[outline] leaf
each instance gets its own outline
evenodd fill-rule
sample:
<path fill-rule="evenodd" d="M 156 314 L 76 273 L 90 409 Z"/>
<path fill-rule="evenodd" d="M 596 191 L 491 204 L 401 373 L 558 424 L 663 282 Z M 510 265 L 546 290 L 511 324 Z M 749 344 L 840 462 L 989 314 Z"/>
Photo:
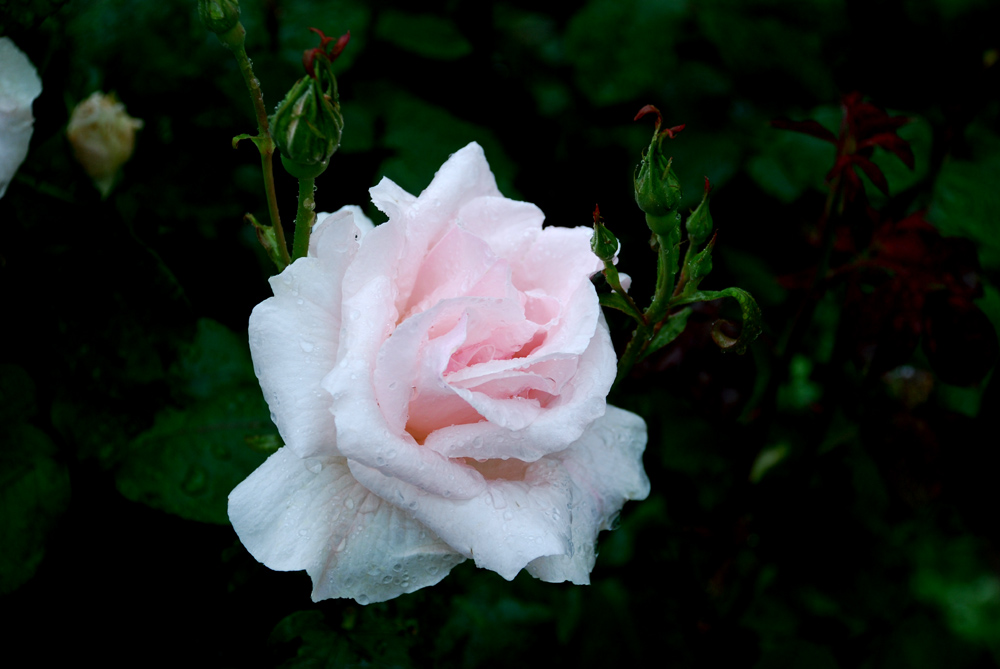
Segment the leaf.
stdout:
<path fill-rule="evenodd" d="M 228 524 L 227 499 L 230 491 L 263 462 L 265 456 L 249 446 L 248 440 L 275 431 L 258 386 L 251 387 L 224 389 L 214 398 L 182 410 L 168 408 L 158 414 L 153 427 L 139 436 L 130 444 L 116 473 L 116 483 L 120 492 L 128 498 L 188 519 L 221 524 Z"/>
<path fill-rule="evenodd" d="M 996 175 L 1000 173 L 1000 137 L 981 126 L 976 126 L 969 129 L 969 142 L 978 149 L 974 160 L 949 160 L 943 166 L 935 185 L 932 202 L 927 217 L 943 235 L 959 235 L 979 243 L 979 259 L 985 269 L 1000 269 L 1000 235 L 996 235 L 997 223 L 1000 218 L 1000 191 L 996 187 Z"/>
<path fill-rule="evenodd" d="M 176 393 L 182 398 L 210 399 L 227 386 L 256 383 L 246 339 L 235 334 L 223 325 L 210 319 L 202 318 L 197 322 L 195 339 L 191 344 L 183 345 L 177 361 L 170 371 Z"/>
<path fill-rule="evenodd" d="M 39 429 L 22 422 L 6 428 L 0 434 L 0 441 L 3 445 L 0 455 L 0 595 L 11 592 L 33 576 L 44 555 L 46 539 L 55 521 L 67 508 L 70 495 L 70 481 L 67 468 L 55 459 L 56 449 L 49 437 Z"/>
<path fill-rule="evenodd" d="M 386 10 L 380 14 L 375 29 L 376 36 L 393 44 L 401 49 L 428 58 L 438 60 L 454 60 L 472 53 L 472 45 L 461 33 L 452 21 L 438 16 L 394 10 Z"/>
<path fill-rule="evenodd" d="M 719 291 L 700 291 L 684 297 L 670 305 L 677 306 L 696 302 L 713 300 L 728 297 L 735 299 L 740 305 L 743 326 L 739 338 L 733 339 L 724 334 L 718 327 L 722 324 L 717 321 L 712 330 L 712 336 L 717 345 L 727 351 L 731 350 L 739 354 L 744 353 L 749 345 L 759 336 L 761 329 L 761 313 L 758 305 L 750 294 L 739 288 L 732 287 Z"/>
<path fill-rule="evenodd" d="M 658 89 L 678 59 L 674 51 L 674 42 L 683 25 L 682 20 L 687 11 L 687 3 L 681 0 L 592 0 L 572 18 L 566 30 L 565 54 L 575 68 L 579 87 L 595 104 L 603 106 L 632 100 L 646 92 Z"/>
<path fill-rule="evenodd" d="M 761 146 L 760 151 L 747 162 L 747 172 L 763 191 L 783 202 L 793 202 L 808 189 L 823 189 L 826 175 L 834 161 L 836 152 L 835 148 L 826 142 L 805 134 L 781 131 L 768 126 L 763 128 L 758 140 Z M 837 127 L 841 118 L 840 108 L 832 106 L 814 108 L 808 115 L 816 119 L 826 127 Z"/>
<path fill-rule="evenodd" d="M 684 331 L 691 308 L 685 308 L 671 315 L 665 320 L 660 328 L 653 336 L 639 360 L 644 359 L 659 350 L 673 341 Z"/>
<path fill-rule="evenodd" d="M 637 313 L 629 303 L 625 300 L 623 296 L 616 292 L 600 293 L 598 295 L 600 304 L 605 307 L 616 309 L 625 313 L 640 322 L 642 322 L 641 315 Z"/>
<path fill-rule="evenodd" d="M 215 321 L 200 319 L 193 343 L 182 347 L 177 363 L 171 369 L 171 386 L 180 408 L 167 408 L 157 413 L 153 427 L 131 441 L 122 455 L 115 479 L 119 491 L 128 498 L 185 518 L 222 524 L 228 523 L 227 500 L 229 492 L 264 461 L 267 451 L 279 440 L 255 377 L 246 340 Z"/>

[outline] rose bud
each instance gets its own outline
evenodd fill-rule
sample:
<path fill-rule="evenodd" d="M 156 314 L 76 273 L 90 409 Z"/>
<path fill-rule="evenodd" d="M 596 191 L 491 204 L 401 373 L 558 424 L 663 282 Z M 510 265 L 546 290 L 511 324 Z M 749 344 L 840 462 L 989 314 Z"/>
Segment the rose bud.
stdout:
<path fill-rule="evenodd" d="M 273 137 L 280 151 L 282 163 L 287 171 L 293 176 L 300 179 L 315 178 L 327 168 L 330 158 L 339 146 L 343 127 L 343 120 L 335 96 L 335 84 L 332 80 L 332 72 L 327 68 L 318 68 L 317 77 L 306 76 L 297 81 L 276 110 L 271 120 Z"/>
<path fill-rule="evenodd" d="M 680 222 L 676 211 L 681 199 L 680 183 L 672 169 L 672 158 L 666 157 L 662 145 L 665 138 L 673 139 L 685 126 L 677 126 L 661 131 L 662 118 L 659 111 L 651 105 L 647 105 L 636 115 L 636 121 L 648 113 L 655 113 L 657 119 L 652 140 L 639 165 L 634 180 L 634 188 L 636 203 L 646 215 L 647 224 L 655 234 L 664 235 Z"/>
<path fill-rule="evenodd" d="M 198 5 L 199 15 L 209 31 L 221 35 L 227 32 L 236 26 L 240 18 L 240 8 L 238 0 L 199 0 Z"/>
<path fill-rule="evenodd" d="M 348 597 L 362 604 L 387 600 L 436 583 L 466 558 L 511 580 L 522 570 L 546 582 L 589 583 L 598 532 L 610 528 L 625 500 L 646 498 L 650 485 L 641 465 L 647 430 L 641 417 L 606 403 L 616 372 L 616 356 L 591 278 L 604 264 L 590 251 L 591 227 L 543 227 L 543 213 L 534 205 L 502 196 L 480 146 L 474 143 L 452 154 L 422 194 L 414 196 L 386 178 L 370 191 L 373 202 L 389 219 L 375 228 L 356 205 L 318 218 L 307 252 L 270 280 L 274 296 L 255 307 L 249 321 L 249 343 L 257 375 L 284 445 L 229 494 L 229 517 L 243 544 L 255 558 L 277 571 L 306 570 L 313 580 L 313 600 Z"/>
<path fill-rule="evenodd" d="M 41 81 L 34 67 L 24 53 L 7 37 L 1 37 L 0 42 L 0 198 L 4 195 L 8 185 L 27 154 L 33 130 L 32 102 L 42 91 Z"/>
<path fill-rule="evenodd" d="M 685 223 L 687 232 L 692 245 L 698 246 L 704 242 L 711 233 L 713 226 L 713 222 L 709 208 L 709 200 L 710 186 L 707 176 L 705 179 L 705 189 L 702 200 L 698 206 L 690 215 Z"/>
<path fill-rule="evenodd" d="M 143 122 L 128 115 L 124 106 L 114 95 L 95 92 L 73 110 L 66 132 L 76 158 L 104 197 L 109 194 L 120 169 L 132 156 L 135 146 L 135 131 L 143 126 Z"/>
<path fill-rule="evenodd" d="M 591 239 L 591 248 L 594 254 L 600 259 L 605 262 L 612 261 L 617 254 L 619 247 L 619 243 L 616 237 L 604 224 L 600 216 L 599 211 L 595 209 L 594 218 L 594 233 Z"/>

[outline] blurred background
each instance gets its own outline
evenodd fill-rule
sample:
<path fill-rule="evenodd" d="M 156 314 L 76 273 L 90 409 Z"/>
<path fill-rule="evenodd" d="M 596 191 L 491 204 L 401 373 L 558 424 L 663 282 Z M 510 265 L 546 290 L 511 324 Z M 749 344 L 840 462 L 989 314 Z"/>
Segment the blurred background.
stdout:
<path fill-rule="evenodd" d="M 710 290 L 735 285 L 750 291 L 762 306 L 764 333 L 744 356 L 723 353 L 711 342 L 710 328 L 732 305 L 702 304 L 682 337 L 640 366 L 611 402 L 642 414 L 650 426 L 645 462 L 653 494 L 624 508 L 617 531 L 602 534 L 590 587 L 544 584 L 523 574 L 510 583 L 467 562 L 435 587 L 366 608 L 342 599 L 312 604 L 305 573 L 275 573 L 255 563 L 227 524 L 226 495 L 262 461 L 276 437 L 249 361 L 245 332 L 250 309 L 268 296 L 271 266 L 242 215 L 267 219 L 258 155 L 250 142 L 231 148 L 232 136 L 256 131 L 252 108 L 234 59 L 200 23 L 194 0 L 1 0 L 0 31 L 29 55 L 43 81 L 29 155 L 0 203 L 0 286 L 5 316 L 0 333 L 0 604 L 6 649 L 46 662 L 99 658 L 105 666 L 478 667 L 526 665 L 703 667 L 992 667 L 1000 664 L 1000 486 L 995 481 L 1000 388 L 994 372 L 1000 316 L 1000 4 L 990 0 L 598 0 L 547 6 L 525 1 L 242 0 L 249 52 L 270 111 L 302 72 L 301 53 L 317 44 L 308 27 L 352 38 L 336 65 L 346 126 L 341 148 L 317 183 L 319 212 L 357 202 L 377 220 L 366 191 L 384 175 L 417 194 L 448 155 L 474 139 L 482 145 L 504 194 L 540 205 L 550 225 L 589 225 L 595 203 L 623 244 L 618 267 L 633 276 L 633 295 L 651 294 L 656 263 L 630 181 L 653 122 L 632 118 L 646 103 L 658 106 L 667 124 L 688 126 L 670 145 L 688 209 L 700 200 L 704 176 L 713 182 L 712 211 L 718 233 Z M 911 119 L 897 131 L 913 153 L 913 169 L 883 147 L 865 150 L 887 180 L 887 195 L 864 174 L 840 215 L 824 216 L 836 146 L 768 122 L 811 119 L 856 144 L 864 127 L 842 134 L 842 96 L 855 91 L 889 114 Z M 65 132 L 72 109 L 95 91 L 111 92 L 142 122 L 134 150 L 105 199 L 75 159 Z M 296 183 L 276 166 L 279 205 L 288 230 L 295 211 Z M 618 347 L 630 334 L 623 316 L 608 317 Z"/>

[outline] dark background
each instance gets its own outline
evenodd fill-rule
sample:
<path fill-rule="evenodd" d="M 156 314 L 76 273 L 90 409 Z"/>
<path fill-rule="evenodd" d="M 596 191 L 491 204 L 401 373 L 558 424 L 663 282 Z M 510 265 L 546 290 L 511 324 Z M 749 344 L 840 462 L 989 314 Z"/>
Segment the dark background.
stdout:
<path fill-rule="evenodd" d="M 719 352 L 708 332 L 730 305 L 700 305 L 684 335 L 640 367 L 611 402 L 639 412 L 650 425 L 645 464 L 653 486 L 649 500 L 625 506 L 618 530 L 603 535 L 591 586 L 550 585 L 521 574 L 513 583 L 464 563 L 438 586 L 367 608 L 342 599 L 312 604 L 307 576 L 264 569 L 241 547 L 225 516 L 225 495 L 265 457 L 255 447 L 275 439 L 245 349 L 251 307 L 267 297 L 270 266 L 242 215 L 266 216 L 258 157 L 249 141 L 232 150 L 230 137 L 255 130 L 251 107 L 233 58 L 199 22 L 194 1 L 0 1 L 0 30 L 28 54 L 43 80 L 29 156 L 0 204 L 0 283 L 5 317 L 0 333 L 0 627 L 7 652 L 45 662 L 94 659 L 107 666 L 504 666 L 527 664 L 776 667 L 992 667 L 1000 663 L 1000 489 L 995 480 L 1000 391 L 993 370 L 999 325 L 1000 5 L 986 0 L 596 0 L 557 11 L 526 2 L 243 1 L 247 45 L 270 110 L 301 73 L 301 52 L 315 45 L 309 26 L 353 37 L 336 65 L 346 126 L 341 149 L 317 184 L 319 211 L 367 201 L 367 190 L 385 174 L 416 194 L 450 153 L 473 140 L 481 142 L 504 194 L 538 204 L 553 225 L 588 225 L 595 203 L 623 244 L 620 260 L 638 298 L 650 294 L 656 266 L 630 180 L 653 121 L 631 121 L 642 105 L 657 104 L 669 125 L 688 124 L 670 147 L 688 208 L 699 202 L 704 175 L 714 184 L 715 270 L 702 287 L 740 286 L 762 306 L 764 333 L 744 357 Z M 916 155 L 913 171 L 880 148 L 871 156 L 889 181 L 889 197 L 863 179 L 865 193 L 821 226 L 835 147 L 768 124 L 774 118 L 815 119 L 837 134 L 841 96 L 852 91 L 912 121 L 898 131 Z M 112 91 L 144 125 L 117 187 L 104 201 L 73 158 L 64 131 L 72 107 L 95 90 Z M 276 167 L 279 205 L 288 230 L 295 211 L 295 182 Z M 618 346 L 629 336 L 624 316 L 608 315 Z"/>

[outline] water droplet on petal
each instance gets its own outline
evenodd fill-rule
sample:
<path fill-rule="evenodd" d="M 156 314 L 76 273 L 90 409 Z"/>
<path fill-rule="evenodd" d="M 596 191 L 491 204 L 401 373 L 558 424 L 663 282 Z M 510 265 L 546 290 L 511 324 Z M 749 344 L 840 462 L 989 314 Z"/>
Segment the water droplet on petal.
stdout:
<path fill-rule="evenodd" d="M 308 340 L 302 339 L 304 340 L 300 340 L 300 345 L 303 351 L 307 353 L 311 352 L 314 348 L 314 344 Z"/>
<path fill-rule="evenodd" d="M 503 518 L 508 521 L 513 519 L 513 514 L 510 510 L 506 510 L 503 514 Z"/>
<path fill-rule="evenodd" d="M 317 460 L 306 460 L 306 466 L 307 470 L 315 474 L 322 472 L 323 465 L 320 460 L 316 459 Z"/>
<path fill-rule="evenodd" d="M 344 502 L 344 506 L 349 510 L 353 510 L 355 506 L 355 502 L 352 498 L 348 497 Z"/>
<path fill-rule="evenodd" d="M 356 597 L 356 601 L 360 604 L 363 605 L 367 605 L 370 601 L 368 596 L 364 594 L 360 594 Z"/>

